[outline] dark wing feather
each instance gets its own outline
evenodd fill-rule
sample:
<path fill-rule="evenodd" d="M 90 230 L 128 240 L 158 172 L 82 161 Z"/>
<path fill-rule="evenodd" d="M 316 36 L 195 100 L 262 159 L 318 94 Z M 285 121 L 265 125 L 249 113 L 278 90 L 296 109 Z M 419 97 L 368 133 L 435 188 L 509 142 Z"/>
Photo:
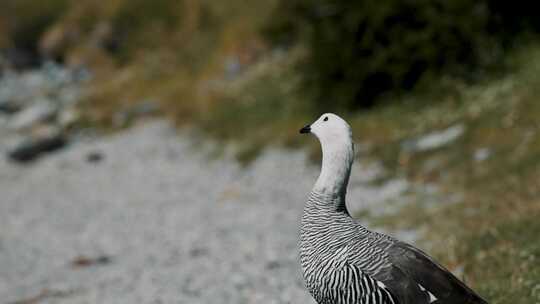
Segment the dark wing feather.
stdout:
<path fill-rule="evenodd" d="M 383 283 L 397 300 L 397 304 L 430 304 L 430 299 L 429 294 L 422 290 L 416 281 L 411 276 L 392 264 L 386 251 L 399 241 L 387 235 L 374 232 L 371 234 L 372 242 L 370 245 L 371 249 L 366 253 L 365 245 L 359 240 L 350 244 L 352 252 L 350 256 L 354 258 L 350 262 L 351 264 L 364 265 L 371 262 L 379 265 L 377 270 L 370 269 L 365 267 L 362 270 L 374 279 Z"/>
<path fill-rule="evenodd" d="M 375 275 L 374 277 L 385 284 L 393 295 L 398 299 L 398 304 L 429 304 L 430 300 L 429 296 L 426 292 L 421 290 L 418 284 L 404 273 L 403 271 L 396 267 L 391 266 L 384 271 Z"/>
<path fill-rule="evenodd" d="M 403 242 L 395 242 L 387 251 L 392 268 L 397 268 L 406 276 L 410 278 L 422 286 L 436 296 L 438 300 L 433 303 L 442 304 L 486 304 L 488 303 L 484 300 L 447 270 L 422 251 L 410 245 Z M 390 272 L 396 272 L 395 269 Z"/>

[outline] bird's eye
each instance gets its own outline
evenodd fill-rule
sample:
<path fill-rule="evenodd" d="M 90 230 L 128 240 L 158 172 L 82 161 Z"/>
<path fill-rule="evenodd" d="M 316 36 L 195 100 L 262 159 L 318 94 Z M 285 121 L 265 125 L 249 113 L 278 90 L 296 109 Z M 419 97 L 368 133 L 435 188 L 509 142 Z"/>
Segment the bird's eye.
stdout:
<path fill-rule="evenodd" d="M 322 120 L 324 121 L 328 121 L 328 117 L 326 117 Z"/>

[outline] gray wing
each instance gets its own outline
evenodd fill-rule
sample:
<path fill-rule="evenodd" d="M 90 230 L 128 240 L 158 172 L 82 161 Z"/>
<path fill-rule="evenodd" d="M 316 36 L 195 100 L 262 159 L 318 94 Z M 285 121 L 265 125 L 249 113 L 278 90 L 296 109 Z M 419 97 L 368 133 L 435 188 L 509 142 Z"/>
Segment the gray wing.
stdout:
<path fill-rule="evenodd" d="M 431 304 L 431 299 L 429 293 L 425 290 L 409 275 L 403 270 L 392 263 L 389 252 L 390 248 L 394 247 L 399 241 L 387 235 L 375 232 L 369 232 L 369 237 L 363 235 L 349 243 L 350 249 L 349 255 L 350 263 L 355 265 L 372 278 L 377 281 L 383 283 L 397 301 L 398 304 Z"/>
<path fill-rule="evenodd" d="M 425 301 L 425 294 L 429 296 L 427 303 L 440 304 L 486 304 L 488 303 L 484 300 L 447 270 L 422 251 L 408 244 L 399 241 L 394 243 L 386 249 L 389 266 L 375 277 L 386 284 L 389 288 L 398 298 L 403 297 L 408 304 L 410 298 L 419 296 L 418 293 L 424 294 L 422 301 Z M 414 301 L 410 303 L 424 303 L 422 302 Z"/>

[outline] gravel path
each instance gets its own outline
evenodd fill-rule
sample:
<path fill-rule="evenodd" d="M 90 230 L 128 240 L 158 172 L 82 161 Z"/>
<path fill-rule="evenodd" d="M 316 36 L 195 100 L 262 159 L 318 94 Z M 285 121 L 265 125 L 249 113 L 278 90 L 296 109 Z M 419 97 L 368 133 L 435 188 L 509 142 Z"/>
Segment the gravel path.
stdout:
<path fill-rule="evenodd" d="M 229 159 L 209 160 L 206 152 L 186 136 L 178 135 L 164 122 L 151 122 L 115 135 L 75 144 L 30 166 L 15 166 L 0 159 L 0 303 L 235 303 L 314 303 L 303 287 L 297 262 L 297 228 L 304 201 L 318 173 L 318 168 L 307 163 L 304 153 L 279 150 L 269 150 L 247 169 L 242 169 Z M 399 180 L 382 188 L 369 188 L 365 184 L 373 172 L 355 165 L 348 200 L 366 204 L 349 206 L 355 210 L 399 194 L 407 186 Z M 101 152 L 105 158 L 90 163 L 86 158 L 94 152 Z"/>

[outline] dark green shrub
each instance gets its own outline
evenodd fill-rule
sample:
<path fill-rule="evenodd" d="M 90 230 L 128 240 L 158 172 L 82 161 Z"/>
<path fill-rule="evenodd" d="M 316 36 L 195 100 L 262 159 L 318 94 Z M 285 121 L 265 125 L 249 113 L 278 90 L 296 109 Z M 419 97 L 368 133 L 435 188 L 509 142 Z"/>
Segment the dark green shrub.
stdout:
<path fill-rule="evenodd" d="M 2 0 L 0 3 L 0 17 L 2 26 L 6 26 L 0 33 L 8 36 L 3 38 L 9 42 L 9 47 L 14 52 L 24 53 L 26 56 L 31 57 L 32 63 L 39 63 L 38 45 L 39 39 L 46 30 L 65 13 L 69 6 L 68 0 L 44 0 L 40 1 L 26 0 Z"/>
<path fill-rule="evenodd" d="M 182 5 L 183 1 L 171 0 L 156 0 L 152 1 L 144 0 L 133 0 L 123 2 L 112 18 L 112 26 L 115 33 L 114 36 L 115 41 L 114 46 L 111 50 L 117 59 L 122 62 L 129 61 L 134 51 L 141 48 L 145 48 L 154 46 L 161 40 L 159 36 L 172 32 L 178 24 L 181 15 Z"/>
<path fill-rule="evenodd" d="M 309 47 L 309 56 L 304 65 L 306 83 L 317 96 L 319 105 L 325 109 L 339 107 L 368 107 L 373 105 L 383 93 L 408 90 L 414 87 L 420 79 L 445 73 L 450 73 L 466 79 L 475 79 L 485 68 L 502 63 L 503 36 L 510 34 L 505 25 L 517 19 L 507 14 L 499 14 L 493 10 L 507 8 L 507 4 L 486 0 L 473 1 L 465 0 L 444 1 L 424 0 L 392 0 L 378 1 L 282 0 L 275 12 L 266 31 L 271 40 L 277 43 L 286 44 L 302 41 Z M 539 23 L 534 17 L 528 21 Z M 518 30 L 522 24 L 516 24 Z"/>

